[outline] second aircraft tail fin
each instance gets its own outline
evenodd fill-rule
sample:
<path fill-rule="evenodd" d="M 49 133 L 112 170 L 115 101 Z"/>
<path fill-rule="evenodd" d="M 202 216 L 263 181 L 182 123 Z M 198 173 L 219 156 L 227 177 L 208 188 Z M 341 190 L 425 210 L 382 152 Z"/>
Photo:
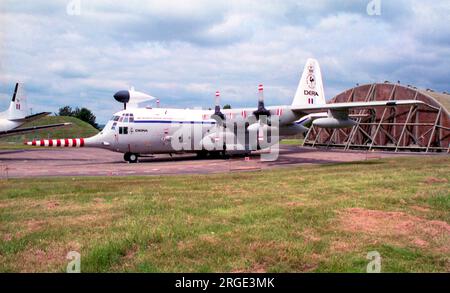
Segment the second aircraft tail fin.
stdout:
<path fill-rule="evenodd" d="M 15 120 L 22 119 L 26 117 L 28 113 L 28 106 L 26 96 L 24 91 L 23 88 L 20 83 L 16 83 L 12 99 L 10 103 L 9 109 L 7 111 L 7 119 L 11 120 Z"/>

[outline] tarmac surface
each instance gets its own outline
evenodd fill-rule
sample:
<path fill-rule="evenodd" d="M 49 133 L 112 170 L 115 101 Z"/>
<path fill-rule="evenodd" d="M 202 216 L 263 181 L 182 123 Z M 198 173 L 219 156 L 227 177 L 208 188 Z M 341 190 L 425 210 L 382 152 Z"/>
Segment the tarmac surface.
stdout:
<path fill-rule="evenodd" d="M 362 161 L 404 155 L 395 153 L 326 151 L 296 146 L 286 146 L 280 145 L 278 160 L 270 162 L 261 161 L 259 155 L 253 155 L 247 158 L 241 157 L 233 157 L 229 159 L 199 159 L 193 154 L 175 155 L 171 157 L 167 155 L 157 155 L 153 157 L 141 157 L 138 164 L 131 164 L 123 161 L 123 154 L 100 149 L 86 148 L 70 148 L 64 149 L 44 148 L 17 150 L 0 150 L 0 178 L 21 178 L 59 176 L 115 176 L 148 175 L 193 174 L 205 174 L 262 170 L 291 166 Z"/>

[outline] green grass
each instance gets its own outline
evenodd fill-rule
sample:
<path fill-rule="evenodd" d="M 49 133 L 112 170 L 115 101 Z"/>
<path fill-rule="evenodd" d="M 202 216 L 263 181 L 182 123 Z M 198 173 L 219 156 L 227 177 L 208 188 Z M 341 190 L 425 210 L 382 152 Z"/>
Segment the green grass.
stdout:
<path fill-rule="evenodd" d="M 410 158 L 387 159 L 357 163 L 305 166 L 272 171 L 203 175 L 147 177 L 62 178 L 14 179 L 0 182 L 0 272 L 29 271 L 64 271 L 67 264 L 65 257 L 70 250 L 81 252 L 81 269 L 85 272 L 223 272 L 244 271 L 291 272 L 364 272 L 369 261 L 365 258 L 369 251 L 377 251 L 382 255 L 382 272 L 445 272 L 450 270 L 449 256 L 450 246 L 449 230 L 450 216 L 449 202 L 450 156 L 426 156 Z"/>
<path fill-rule="evenodd" d="M 39 130 L 27 133 L 4 137 L 0 139 L 0 149 L 11 149 L 22 148 L 22 142 L 35 139 L 60 138 L 70 138 L 87 137 L 95 135 L 99 131 L 89 124 L 74 117 L 58 116 L 46 116 L 35 121 L 27 123 L 21 126 L 21 128 L 25 128 L 34 126 L 63 123 L 68 122 L 72 123 L 72 125 L 64 127 Z"/>
<path fill-rule="evenodd" d="M 280 141 L 280 144 L 285 145 L 302 145 L 303 143 L 303 139 L 284 139 Z"/>

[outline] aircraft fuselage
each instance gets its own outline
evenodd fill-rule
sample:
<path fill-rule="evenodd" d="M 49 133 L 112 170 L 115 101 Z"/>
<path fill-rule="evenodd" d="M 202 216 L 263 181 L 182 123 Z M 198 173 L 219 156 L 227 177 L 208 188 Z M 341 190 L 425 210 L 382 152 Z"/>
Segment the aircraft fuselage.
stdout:
<path fill-rule="evenodd" d="M 22 125 L 23 123 L 24 122 L 20 122 L 12 121 L 8 119 L 0 118 L 0 132 L 8 131 L 9 130 L 14 129 Z"/>
<path fill-rule="evenodd" d="M 215 112 L 211 110 L 174 109 L 156 108 L 152 109 L 144 108 L 136 108 L 115 113 L 113 117 L 99 134 L 91 138 L 85 139 L 86 146 L 95 146 L 118 152 L 144 154 L 168 153 L 180 151 L 179 146 L 184 145 L 183 152 L 197 152 L 202 150 L 201 140 L 217 131 L 218 122 L 211 117 Z M 257 122 L 253 113 L 255 108 L 246 108 L 242 109 L 236 109 L 222 110 L 225 117 L 226 132 L 233 134 L 235 138 L 231 144 L 252 150 L 256 147 L 249 149 L 248 133 L 244 134 L 248 126 Z M 278 131 L 279 136 L 291 135 L 306 131 L 305 127 L 292 123 L 300 118 L 287 107 L 280 106 L 276 107 L 268 107 L 272 120 L 277 119 Z"/>

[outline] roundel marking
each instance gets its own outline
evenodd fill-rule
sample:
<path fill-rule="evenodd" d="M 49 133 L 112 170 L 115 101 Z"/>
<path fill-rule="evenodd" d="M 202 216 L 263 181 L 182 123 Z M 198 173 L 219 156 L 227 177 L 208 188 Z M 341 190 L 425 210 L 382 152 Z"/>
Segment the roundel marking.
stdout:
<path fill-rule="evenodd" d="M 307 85 L 312 89 L 314 89 L 316 84 L 316 80 L 314 75 L 312 74 L 311 74 L 307 76 Z"/>

